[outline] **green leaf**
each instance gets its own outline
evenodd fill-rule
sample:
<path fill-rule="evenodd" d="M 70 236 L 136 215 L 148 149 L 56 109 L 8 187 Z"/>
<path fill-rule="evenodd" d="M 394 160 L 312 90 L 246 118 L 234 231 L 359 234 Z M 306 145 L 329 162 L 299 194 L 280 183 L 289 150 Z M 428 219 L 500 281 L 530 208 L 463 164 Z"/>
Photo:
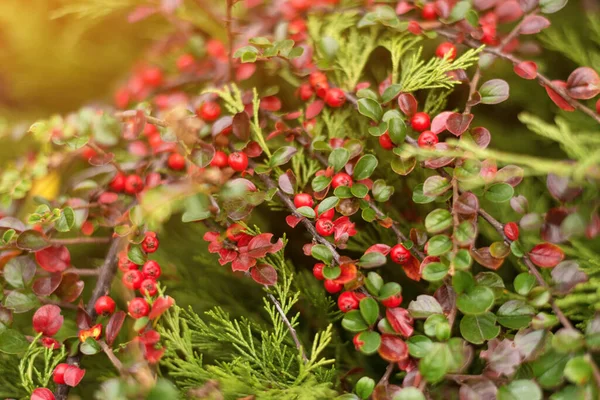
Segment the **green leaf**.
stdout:
<path fill-rule="evenodd" d="M 334 196 L 333 196 L 325 198 L 321 201 L 317 208 L 317 211 L 319 215 L 320 215 L 329 210 L 335 207 L 339 202 L 339 198 Z"/>
<path fill-rule="evenodd" d="M 206 196 L 202 194 L 193 195 L 186 198 L 184 204 L 184 211 L 182 215 L 182 222 L 187 223 L 187 222 L 200 221 L 209 218 L 212 214 L 208 207 L 208 200 Z M 134 224 L 140 226 L 143 222 L 143 218 L 141 216 L 133 218 L 137 221 L 139 218 L 140 222 L 140 224 Z"/>
<path fill-rule="evenodd" d="M 321 175 L 323 176 L 318 176 L 314 178 L 311 185 L 314 192 L 319 192 L 327 188 L 330 184 L 332 179 L 329 177 L 325 176 Z"/>
<path fill-rule="evenodd" d="M 350 187 L 344 186 L 340 186 L 334 189 L 334 195 L 340 199 L 351 198 L 353 197 Z"/>
<path fill-rule="evenodd" d="M 369 118 L 375 122 L 379 122 L 382 118 L 383 112 L 381 105 L 376 101 L 372 99 L 368 98 L 362 98 L 358 100 L 358 109 L 359 113 Z"/>
<path fill-rule="evenodd" d="M 417 298 L 410 303 L 408 309 L 412 316 L 417 319 L 422 318 L 426 318 L 433 314 L 443 314 L 443 310 L 441 306 L 437 300 L 433 296 L 427 295 L 418 295 Z"/>
<path fill-rule="evenodd" d="M 128 253 L 128 259 L 134 263 L 138 265 L 143 265 L 146 261 L 147 257 L 146 253 L 142 250 L 141 246 L 137 245 L 132 245 L 129 250 Z"/>
<path fill-rule="evenodd" d="M 452 263 L 457 270 L 461 270 L 466 271 L 471 267 L 472 262 L 472 258 L 468 250 L 464 249 L 459 249 L 458 251 L 452 259 Z"/>
<path fill-rule="evenodd" d="M 359 334 L 358 340 L 363 343 L 359 349 L 362 353 L 368 355 L 376 353 L 379 348 L 381 344 L 381 338 L 378 332 L 371 331 L 364 331 Z"/>
<path fill-rule="evenodd" d="M 451 227 L 453 223 L 452 216 L 448 210 L 444 209 L 436 209 L 429 213 L 425 219 L 425 227 L 428 232 L 434 234 L 440 233 Z"/>
<path fill-rule="evenodd" d="M 388 298 L 401 293 L 402 292 L 402 288 L 401 287 L 398 283 L 394 282 L 388 282 L 381 287 L 379 295 L 379 299 L 384 300 Z"/>
<path fill-rule="evenodd" d="M 364 320 L 362 316 L 360 311 L 356 310 L 351 310 L 345 314 L 342 320 L 342 324 L 343 328 L 349 331 L 354 332 L 360 332 L 368 329 L 368 324 Z"/>
<path fill-rule="evenodd" d="M 484 197 L 488 200 L 495 203 L 500 203 L 508 201 L 511 199 L 514 193 L 514 188 L 510 185 L 506 183 L 497 183 L 492 185 L 491 185 L 485 193 Z"/>
<path fill-rule="evenodd" d="M 333 60 L 338 52 L 339 47 L 339 43 L 333 37 L 329 36 L 322 36 L 318 44 L 319 47 L 325 55 L 329 60 Z"/>
<path fill-rule="evenodd" d="M 382 179 L 378 179 L 373 183 L 372 187 L 372 191 L 374 199 L 379 202 L 383 202 L 388 201 L 391 196 L 395 190 L 393 186 L 387 186 L 385 181 Z"/>
<path fill-rule="evenodd" d="M 404 387 L 398 392 L 393 396 L 392 400 L 426 400 L 425 395 L 416 387 Z"/>
<path fill-rule="evenodd" d="M 435 201 L 435 196 L 428 196 L 424 195 L 423 190 L 423 184 L 419 184 L 413 189 L 413 193 L 412 198 L 413 202 L 417 203 L 418 204 L 427 204 L 432 202 Z"/>
<path fill-rule="evenodd" d="M 377 252 L 372 252 L 363 255 L 358 262 L 357 265 L 361 267 L 366 269 L 378 267 L 386 264 L 387 260 L 385 256 L 381 253 Z"/>
<path fill-rule="evenodd" d="M 431 350 L 433 343 L 429 337 L 422 335 L 416 335 L 411 337 L 407 341 L 408 346 L 410 355 L 416 358 L 422 358 L 428 354 Z"/>
<path fill-rule="evenodd" d="M 584 337 L 582 333 L 576 329 L 566 328 L 562 328 L 556 332 L 552 338 L 552 346 L 557 352 L 562 353 L 571 353 L 575 352 L 579 350 L 585 345 L 584 341 Z"/>
<path fill-rule="evenodd" d="M 591 379 L 593 372 L 592 366 L 590 364 L 583 356 L 579 356 L 573 358 L 567 362 L 564 370 L 564 374 L 567 379 L 573 383 L 580 385 L 586 384 Z"/>
<path fill-rule="evenodd" d="M 484 104 L 497 104 L 502 102 L 509 98 L 509 85 L 504 80 L 500 79 L 493 79 L 486 82 L 480 87 L 479 92 L 481 96 L 481 102 Z"/>
<path fill-rule="evenodd" d="M 375 387 L 375 380 L 369 377 L 365 376 L 358 380 L 355 386 L 355 391 L 360 398 L 364 400 L 368 399 L 371 395 Z"/>
<path fill-rule="evenodd" d="M 35 230 L 25 230 L 19 234 L 16 243 L 17 247 L 21 249 L 35 252 L 43 249 L 50 246 L 50 242 L 47 240 L 43 234 Z"/>
<path fill-rule="evenodd" d="M 90 337 L 88 337 L 80 346 L 80 350 L 83 354 L 88 355 L 93 355 L 98 353 L 102 350 L 99 344 L 94 338 Z"/>
<path fill-rule="evenodd" d="M 307 218 L 313 219 L 315 216 L 316 215 L 314 209 L 310 207 L 306 206 L 302 206 L 297 209 L 297 213 Z"/>
<path fill-rule="evenodd" d="M 568 354 L 562 354 L 551 350 L 535 360 L 530 364 L 534 375 L 541 386 L 545 388 L 552 388 L 560 385 L 563 381 L 563 372 L 566 365 L 571 356 Z"/>
<path fill-rule="evenodd" d="M 374 272 L 370 272 L 367 274 L 367 278 L 365 281 L 365 285 L 370 294 L 374 296 L 378 296 L 381 289 L 384 283 L 383 279 L 382 278 L 378 273 Z"/>
<path fill-rule="evenodd" d="M 378 164 L 377 158 L 373 155 L 368 154 L 361 157 L 355 165 L 353 175 L 355 180 L 359 181 L 364 179 L 369 178 L 376 168 Z"/>
<path fill-rule="evenodd" d="M 350 152 L 346 148 L 340 147 L 333 150 L 330 154 L 328 158 L 328 165 L 332 166 L 335 172 L 339 172 L 348 162 L 350 158 Z"/>
<path fill-rule="evenodd" d="M 338 266 L 325 266 L 322 271 L 323 271 L 323 276 L 327 279 L 331 280 L 335 279 L 339 277 L 341 273 L 341 268 Z"/>
<path fill-rule="evenodd" d="M 460 331 L 463 338 L 469 342 L 475 344 L 481 344 L 498 336 L 500 332 L 500 327 L 496 323 L 496 317 L 492 312 L 487 312 L 480 315 L 465 315 L 460 323 Z"/>
<path fill-rule="evenodd" d="M 379 306 L 376 300 L 371 297 L 366 297 L 361 299 L 359 304 L 360 312 L 365 322 L 369 325 L 373 325 L 377 320 L 379 316 Z"/>
<path fill-rule="evenodd" d="M 532 318 L 535 313 L 535 309 L 531 306 L 520 300 L 510 300 L 505 303 L 498 309 L 497 314 L 499 323 L 507 328 L 516 329 L 527 327 L 531 321 Z"/>
<path fill-rule="evenodd" d="M 233 56 L 235 58 L 241 58 L 242 63 L 251 63 L 255 61 L 259 52 L 257 48 L 253 46 L 244 46 L 238 49 L 237 49 Z"/>
<path fill-rule="evenodd" d="M 529 273 L 525 272 L 518 275 L 517 276 L 514 281 L 514 286 L 516 293 L 525 296 L 529 293 L 536 284 L 536 280 L 534 276 Z"/>
<path fill-rule="evenodd" d="M 457 306 L 460 311 L 467 315 L 478 315 L 486 312 L 494 305 L 494 292 L 490 288 L 483 286 L 475 286 L 470 290 L 459 295 L 457 299 Z"/>
<path fill-rule="evenodd" d="M 456 293 L 460 294 L 468 290 L 469 290 L 475 286 L 475 281 L 471 273 L 464 271 L 456 271 L 452 279 L 452 286 Z"/>
<path fill-rule="evenodd" d="M 23 293 L 13 290 L 8 294 L 4 300 L 4 305 L 5 307 L 14 311 L 14 313 L 23 313 L 38 307 L 40 303 L 36 295 L 32 293 Z"/>
<path fill-rule="evenodd" d="M 414 169 L 416 165 L 416 157 L 396 157 L 393 158 L 390 166 L 395 173 L 400 175 L 405 176 L 411 173 Z M 422 184 L 421 187 L 422 189 Z"/>
<path fill-rule="evenodd" d="M 297 152 L 296 148 L 292 146 L 285 146 L 277 149 L 272 155 L 269 161 L 269 166 L 273 168 L 287 163 Z"/>
<path fill-rule="evenodd" d="M 6 329 L 0 333 L 0 352 L 8 354 L 19 354 L 25 352 L 28 348 L 30 344 L 25 335 L 18 331 L 13 329 Z"/>
<path fill-rule="evenodd" d="M 4 267 L 4 280 L 10 285 L 15 288 L 23 288 L 30 283 L 34 276 L 36 271 L 36 265 L 30 256 L 22 256 L 11 259 Z"/>
<path fill-rule="evenodd" d="M 542 400 L 542 391 L 536 383 L 530 380 L 523 380 L 514 381 L 505 386 L 501 386 L 498 390 L 497 399 L 500 400 Z"/>
<path fill-rule="evenodd" d="M 129 218 L 131 222 L 134 226 L 139 226 L 143 225 L 144 221 L 143 210 L 141 206 L 137 205 L 133 207 L 132 207 L 129 213 Z"/>
<path fill-rule="evenodd" d="M 322 244 L 319 244 L 312 247 L 311 253 L 313 257 L 330 265 L 333 259 L 333 256 L 331 252 L 326 246 Z"/>
<path fill-rule="evenodd" d="M 441 195 L 447 191 L 451 188 L 451 184 L 447 178 L 441 176 L 435 175 L 427 178 L 423 185 L 422 191 L 425 196 L 436 197 Z"/>
<path fill-rule="evenodd" d="M 388 133 L 392 142 L 397 145 L 404 143 L 407 131 L 407 126 L 403 119 L 399 118 L 393 118 L 388 121 Z"/>
<path fill-rule="evenodd" d="M 430 282 L 436 282 L 442 280 L 448 273 L 449 267 L 439 262 L 433 262 L 426 265 L 422 273 L 422 278 Z"/>
<path fill-rule="evenodd" d="M 567 4 L 568 0 L 540 0 L 539 3 L 540 3 L 540 7 L 542 12 L 548 14 L 554 13 L 560 10 Z"/>
<path fill-rule="evenodd" d="M 449 22 L 456 22 L 464 19 L 469 10 L 471 10 L 471 2 L 466 0 L 462 0 L 457 3 L 453 8 L 448 19 Z"/>
<path fill-rule="evenodd" d="M 382 95 L 382 103 L 387 103 L 391 101 L 397 96 L 398 96 L 402 89 L 402 86 L 399 84 L 392 84 L 385 89 Z"/>
<path fill-rule="evenodd" d="M 75 217 L 73 209 L 70 207 L 66 207 L 62 209 L 59 217 L 55 222 L 55 229 L 60 232 L 66 232 L 70 231 L 73 226 L 75 221 Z"/>
<path fill-rule="evenodd" d="M 442 343 L 434 343 L 431 347 L 431 351 L 422 358 L 419 364 L 419 370 L 422 376 L 430 383 L 436 383 L 442 380 L 447 371 L 448 371 L 450 355 L 446 344 Z"/>
<path fill-rule="evenodd" d="M 428 255 L 433 256 L 439 256 L 448 252 L 452 249 L 452 240 L 448 236 L 442 235 L 437 235 L 428 240 Z"/>
<path fill-rule="evenodd" d="M 352 193 L 354 197 L 362 199 L 363 198 L 368 194 L 369 190 L 367 186 L 363 184 L 359 183 L 354 183 L 351 187 L 351 193 Z"/>
<path fill-rule="evenodd" d="M 448 325 L 448 332 L 449 330 L 449 326 L 447 318 L 443 315 L 439 314 L 433 314 L 427 318 L 423 326 L 425 334 L 430 337 L 436 337 L 436 333 L 438 325 L 443 324 Z"/>

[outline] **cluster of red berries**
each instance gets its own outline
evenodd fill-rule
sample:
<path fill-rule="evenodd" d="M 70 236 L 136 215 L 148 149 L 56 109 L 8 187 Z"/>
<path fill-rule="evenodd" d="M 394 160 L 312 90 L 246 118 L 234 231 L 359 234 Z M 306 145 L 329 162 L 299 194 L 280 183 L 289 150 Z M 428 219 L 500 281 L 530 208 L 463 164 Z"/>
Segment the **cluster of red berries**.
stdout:
<path fill-rule="evenodd" d="M 235 172 L 242 172 L 246 170 L 249 162 L 248 157 L 245 153 L 241 152 L 233 152 L 228 156 L 225 152 L 218 150 L 220 151 L 216 151 L 213 159 L 210 164 L 211 166 L 219 168 L 224 168 L 228 166 L 232 168 Z"/>
<path fill-rule="evenodd" d="M 162 271 L 159 263 L 154 260 L 147 260 L 141 267 L 129 259 L 126 252 L 120 254 L 118 261 L 118 268 L 124 272 L 122 277 L 122 281 L 125 286 L 132 290 L 137 290 L 144 296 L 152 297 L 156 295 L 158 291 L 156 282 L 160 278 Z M 147 316 L 151 308 L 145 298 L 141 297 L 136 297 L 129 302 L 128 307 L 128 311 L 130 316 L 136 319 Z M 140 246 L 146 254 L 150 254 L 155 252 L 159 246 L 158 238 L 155 232 L 147 231 Z"/>
<path fill-rule="evenodd" d="M 320 98 L 324 100 L 327 105 L 334 108 L 338 108 L 345 104 L 346 98 L 345 92 L 338 88 L 330 88 L 326 75 L 322 72 L 316 71 L 310 74 L 308 83 L 301 84 L 298 90 L 298 96 L 304 101 L 311 99 L 315 94 Z"/>

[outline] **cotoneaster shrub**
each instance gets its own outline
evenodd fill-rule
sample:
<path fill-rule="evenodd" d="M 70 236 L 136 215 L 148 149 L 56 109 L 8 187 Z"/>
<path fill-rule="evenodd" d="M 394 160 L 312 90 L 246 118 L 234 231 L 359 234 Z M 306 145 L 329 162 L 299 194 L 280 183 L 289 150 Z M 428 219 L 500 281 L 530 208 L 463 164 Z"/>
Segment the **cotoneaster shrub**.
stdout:
<path fill-rule="evenodd" d="M 0 182 L 2 294 L 0 311 L 1 395 L 36 400 L 66 399 L 70 392 L 97 399 L 391 399 L 597 399 L 600 382 L 597 351 L 600 345 L 598 232 L 599 108 L 592 100 L 600 93 L 600 78 L 586 56 L 569 39 L 552 32 L 536 42 L 522 39 L 551 27 L 548 15 L 562 10 L 567 0 L 448 0 L 384 3 L 326 0 L 247 1 L 222 4 L 162 0 L 131 8 L 130 23 L 146 18 L 164 18 L 172 27 L 114 95 L 114 106 L 96 106 L 34 123 L 29 130 L 33 150 L 5 165 Z M 478 112 L 511 103 L 509 84 L 496 73 L 503 65 L 513 67 L 517 85 L 537 80 L 526 101 L 552 100 L 543 112 L 560 114 L 553 123 L 531 113 L 519 114 L 529 131 L 559 144 L 564 156 L 554 158 L 541 151 L 506 151 L 506 138 L 479 122 Z M 542 50 L 544 44 L 581 64 L 567 76 L 546 76 L 531 49 Z M 598 42 L 600 18 L 589 15 L 590 35 Z M 103 7 L 91 0 L 84 8 Z"/>

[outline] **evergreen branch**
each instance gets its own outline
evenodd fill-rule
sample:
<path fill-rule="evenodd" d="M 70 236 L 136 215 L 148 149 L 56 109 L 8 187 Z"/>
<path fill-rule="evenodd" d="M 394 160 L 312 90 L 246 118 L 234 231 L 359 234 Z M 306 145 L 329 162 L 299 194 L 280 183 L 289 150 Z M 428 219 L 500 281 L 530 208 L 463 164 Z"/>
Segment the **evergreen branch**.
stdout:
<path fill-rule="evenodd" d="M 268 293 L 267 296 L 274 305 L 283 321 L 287 327 L 288 330 L 293 340 L 296 347 L 300 353 L 303 360 L 306 363 L 308 360 L 304 351 L 304 349 L 298 338 L 296 331 L 288 319 L 279 302 L 272 294 Z"/>

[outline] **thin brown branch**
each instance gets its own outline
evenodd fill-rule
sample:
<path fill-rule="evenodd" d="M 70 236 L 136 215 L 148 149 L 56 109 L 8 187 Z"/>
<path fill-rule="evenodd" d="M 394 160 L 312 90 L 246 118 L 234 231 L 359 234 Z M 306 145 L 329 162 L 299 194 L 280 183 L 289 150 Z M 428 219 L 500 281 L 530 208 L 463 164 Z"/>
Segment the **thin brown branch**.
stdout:
<path fill-rule="evenodd" d="M 306 363 L 308 360 L 303 347 L 297 335 L 296 331 L 287 317 L 280 304 L 278 300 L 270 293 L 266 294 L 270 300 L 274 305 L 288 329 L 289 332 L 294 342 L 296 347 L 300 353 L 303 360 Z"/>
<path fill-rule="evenodd" d="M 151 123 L 151 124 L 163 127 L 167 127 L 169 126 L 168 122 L 159 118 L 154 117 L 147 115 L 145 117 L 147 122 Z M 135 117 L 137 110 L 125 110 L 127 111 L 118 112 L 114 114 L 116 118 L 123 120 L 126 119 L 130 118 Z"/>
<path fill-rule="evenodd" d="M 100 272 L 100 269 L 82 269 L 76 268 L 72 267 L 74 268 L 69 268 L 64 271 L 63 273 L 74 273 L 80 276 L 99 276 Z"/>
<path fill-rule="evenodd" d="M 64 245 L 87 244 L 105 244 L 110 243 L 111 239 L 110 237 L 79 237 L 77 238 L 61 238 L 63 239 L 57 238 L 49 239 L 49 242 L 55 245 Z"/>
<path fill-rule="evenodd" d="M 475 73 L 469 85 L 470 86 L 468 100 L 465 107 L 464 114 L 469 114 L 473 105 L 473 98 L 475 94 L 477 91 L 477 86 L 480 79 L 481 75 L 480 67 L 478 66 L 476 69 Z"/>
<path fill-rule="evenodd" d="M 106 343 L 104 340 L 99 340 L 98 343 L 113 365 L 121 375 L 126 374 L 127 372 L 120 360 L 117 358 L 112 350 Z"/>
<path fill-rule="evenodd" d="M 232 25 L 232 10 L 235 0 L 227 0 L 226 7 L 227 7 L 226 14 L 226 27 L 228 43 L 228 59 L 229 81 L 235 82 L 234 64 L 233 59 L 234 37 Z"/>
<path fill-rule="evenodd" d="M 394 369 L 395 363 L 389 363 L 384 374 L 381 378 L 377 384 L 378 386 L 381 385 L 387 385 L 392 374 Z"/>
<path fill-rule="evenodd" d="M 500 51 L 502 51 L 520 32 L 522 26 L 526 18 L 529 16 L 535 15 L 538 11 L 537 6 L 536 8 L 525 15 L 521 20 L 511 31 L 508 35 L 504 37 L 500 43 L 496 48 Z"/>

